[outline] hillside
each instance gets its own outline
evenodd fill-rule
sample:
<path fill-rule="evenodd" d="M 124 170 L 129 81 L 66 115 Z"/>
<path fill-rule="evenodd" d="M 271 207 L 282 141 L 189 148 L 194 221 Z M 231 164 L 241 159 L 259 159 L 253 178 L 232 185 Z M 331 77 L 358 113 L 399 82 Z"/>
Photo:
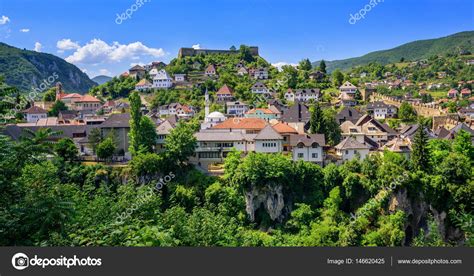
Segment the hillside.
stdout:
<path fill-rule="evenodd" d="M 40 83 L 52 76 L 55 72 L 59 77 L 54 82 L 59 81 L 63 84 L 63 88 L 68 92 L 77 92 L 82 93 L 86 92 L 92 87 L 96 85 L 88 76 L 75 66 L 56 56 L 49 54 L 15 48 L 4 43 L 0 43 L 0 75 L 3 75 L 7 84 L 14 86 L 24 92 L 30 91 L 32 87 L 38 87 Z"/>
<path fill-rule="evenodd" d="M 328 72 L 336 69 L 345 70 L 361 65 L 373 62 L 377 62 L 383 64 L 383 65 L 391 63 L 399 62 L 401 58 L 408 60 L 415 60 L 424 59 L 434 55 L 443 55 L 449 53 L 457 53 L 464 51 L 474 52 L 474 31 L 467 31 L 458 33 L 448 36 L 436 39 L 420 40 L 408 43 L 391 49 L 372 52 L 360 57 L 351 58 L 342 60 L 328 61 L 326 63 Z M 319 65 L 319 61 L 312 64 L 316 66 Z"/>
<path fill-rule="evenodd" d="M 93 81 L 100 85 L 101 84 L 105 83 L 111 80 L 113 78 L 108 76 L 102 75 L 98 75 L 100 76 L 97 76 L 93 78 L 92 77 L 92 81 Z"/>

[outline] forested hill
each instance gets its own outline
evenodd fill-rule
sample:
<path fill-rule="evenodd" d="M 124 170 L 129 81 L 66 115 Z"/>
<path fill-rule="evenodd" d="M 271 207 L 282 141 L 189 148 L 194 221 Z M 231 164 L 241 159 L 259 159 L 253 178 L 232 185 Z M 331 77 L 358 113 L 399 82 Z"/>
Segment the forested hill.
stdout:
<path fill-rule="evenodd" d="M 54 72 L 59 77 L 54 82 L 59 81 L 63 84 L 63 88 L 68 92 L 77 92 L 82 93 L 86 92 L 93 86 L 97 84 L 90 79 L 87 75 L 74 65 L 67 62 L 61 58 L 50 54 L 15 48 L 4 43 L 0 43 L 0 75 L 3 75 L 7 84 L 16 87 L 24 92 L 30 91 L 32 87 L 38 87 L 40 83 L 52 76 Z"/>
<path fill-rule="evenodd" d="M 436 39 L 420 40 L 408 43 L 391 49 L 378 51 L 369 53 L 360 57 L 351 58 L 342 60 L 326 61 L 327 69 L 328 71 L 332 71 L 336 69 L 345 70 L 361 65 L 370 63 L 371 62 L 377 62 L 384 65 L 386 64 L 399 62 L 402 59 L 414 61 L 427 58 L 433 55 L 444 55 L 449 53 L 474 52 L 474 31 L 467 31 L 458 33 L 448 36 Z M 312 64 L 315 66 L 319 66 L 319 61 Z"/>

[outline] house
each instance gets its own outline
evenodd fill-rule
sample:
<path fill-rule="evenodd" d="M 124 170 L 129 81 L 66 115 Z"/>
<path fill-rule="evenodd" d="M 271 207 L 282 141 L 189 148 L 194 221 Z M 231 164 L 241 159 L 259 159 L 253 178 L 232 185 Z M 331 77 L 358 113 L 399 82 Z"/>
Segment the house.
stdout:
<path fill-rule="evenodd" d="M 420 126 L 419 124 L 414 124 L 410 125 L 407 125 L 401 129 L 400 130 L 400 137 L 408 140 L 410 143 L 414 141 L 414 138 L 417 131 Z M 431 131 L 428 127 L 424 126 L 423 129 L 428 138 L 429 139 L 433 139 L 437 137 L 437 135 Z"/>
<path fill-rule="evenodd" d="M 72 109 L 75 102 L 81 99 L 82 97 L 82 95 L 77 93 L 73 93 L 69 94 L 63 94 L 58 96 L 57 94 L 56 99 L 61 101 L 70 109 Z"/>
<path fill-rule="evenodd" d="M 275 130 L 269 125 L 266 125 L 257 135 L 254 139 L 255 143 L 255 152 L 268 153 L 277 153 L 282 152 L 283 148 L 282 141 L 283 143 L 283 137 Z"/>
<path fill-rule="evenodd" d="M 204 121 L 201 125 L 201 129 L 203 130 L 205 129 L 209 129 L 223 122 L 227 119 L 223 113 L 215 111 L 205 116 Z"/>
<path fill-rule="evenodd" d="M 289 152 L 291 147 L 290 142 L 290 136 L 292 135 L 299 134 L 298 131 L 287 123 L 283 122 L 277 122 L 272 125 L 273 129 L 279 133 L 283 138 L 282 147 L 283 145 L 283 152 Z"/>
<path fill-rule="evenodd" d="M 259 68 L 254 70 L 253 71 L 253 77 L 256 79 L 268 79 L 268 70 L 265 68 Z"/>
<path fill-rule="evenodd" d="M 454 139 L 461 130 L 463 130 L 467 132 L 471 135 L 471 140 L 474 144 L 474 130 L 464 123 L 458 123 L 455 127 L 449 130 L 438 133 L 441 134 L 437 137 L 441 139 L 446 139 L 450 140 Z"/>
<path fill-rule="evenodd" d="M 260 132 L 267 124 L 268 123 L 264 120 L 259 118 L 229 118 L 223 122 L 211 128 L 214 130 L 217 129 L 237 130 L 241 131 L 246 134 L 256 134 Z"/>
<path fill-rule="evenodd" d="M 47 118 L 47 111 L 39 107 L 33 105 L 29 108 L 23 111 L 23 112 L 26 116 L 26 121 L 29 123 L 36 123 L 38 120 Z"/>
<path fill-rule="evenodd" d="M 188 119 L 193 117 L 195 113 L 193 108 L 190 106 L 184 105 L 182 105 L 176 108 L 176 114 L 178 117 L 179 118 Z"/>
<path fill-rule="evenodd" d="M 379 122 L 371 117 L 370 115 L 366 114 L 361 117 L 356 123 L 350 121 L 346 121 L 340 125 L 341 131 L 343 137 L 347 137 L 352 136 L 361 138 L 357 138 L 359 142 L 363 142 L 364 136 L 380 144 L 383 144 L 396 137 L 397 133 L 396 131 L 392 129 L 387 125 Z"/>
<path fill-rule="evenodd" d="M 441 72 L 437 72 L 437 77 L 440 78 L 445 78 L 447 75 L 447 73 L 443 71 Z"/>
<path fill-rule="evenodd" d="M 357 103 L 355 96 L 358 88 L 349 82 L 347 80 L 344 84 L 339 87 L 340 93 L 340 98 L 342 106 L 355 106 Z"/>
<path fill-rule="evenodd" d="M 249 72 L 248 71 L 245 67 L 241 67 L 237 70 L 237 74 L 240 76 L 243 76 L 248 75 Z"/>
<path fill-rule="evenodd" d="M 299 101 L 306 102 L 310 101 L 311 100 L 318 101 L 321 95 L 320 90 L 321 89 L 314 88 L 316 89 L 311 88 L 309 89 L 296 89 L 295 92 L 295 99 Z"/>
<path fill-rule="evenodd" d="M 355 123 L 363 116 L 357 110 L 352 107 L 344 107 L 336 116 L 336 121 L 340 124 L 341 124 L 346 121 L 351 121 L 351 122 Z"/>
<path fill-rule="evenodd" d="M 211 64 L 206 68 L 205 73 L 205 75 L 208 76 L 215 76 L 217 73 L 215 66 L 212 64 Z"/>
<path fill-rule="evenodd" d="M 385 104 L 383 101 L 378 101 L 370 103 L 367 106 L 367 110 L 369 114 L 373 115 L 375 119 L 382 119 L 393 118 L 397 116 L 397 110 L 398 110 L 396 106 L 392 105 Z"/>
<path fill-rule="evenodd" d="M 293 161 L 303 160 L 303 161 L 316 163 L 322 166 L 324 162 L 324 153 L 323 148 L 325 145 L 325 136 L 322 134 L 303 134 L 301 135 L 295 134 L 290 136 L 290 149 L 292 153 L 292 157 Z"/>
<path fill-rule="evenodd" d="M 459 90 L 457 90 L 453 88 L 454 89 L 450 89 L 447 94 L 447 97 L 450 98 L 456 98 L 459 92 L 457 91 Z"/>
<path fill-rule="evenodd" d="M 458 112 L 461 118 L 470 118 L 471 120 L 474 119 L 474 108 L 473 108 L 469 106 L 467 107 L 461 108 Z"/>
<path fill-rule="evenodd" d="M 289 88 L 285 93 L 284 95 L 284 99 L 289 102 L 294 102 L 295 100 L 295 94 L 292 89 Z"/>
<path fill-rule="evenodd" d="M 461 97 L 464 98 L 469 98 L 471 95 L 471 90 L 469 88 L 466 88 L 462 89 L 460 93 L 461 93 Z"/>
<path fill-rule="evenodd" d="M 101 108 L 101 104 L 100 100 L 99 100 L 93 96 L 89 95 L 84 95 L 79 99 L 74 101 L 73 104 L 73 109 L 78 111 L 87 112 L 94 112 Z"/>
<path fill-rule="evenodd" d="M 469 65 L 474 65 L 474 59 L 470 59 L 466 61 L 466 64 Z"/>
<path fill-rule="evenodd" d="M 148 73 L 152 80 L 157 74 L 158 74 L 159 70 L 158 68 L 153 68 L 148 72 L 150 73 Z"/>
<path fill-rule="evenodd" d="M 166 138 L 176 126 L 177 119 L 176 115 L 172 116 L 171 116 L 167 119 L 157 126 L 156 130 L 157 136 L 157 147 L 156 147 L 159 152 L 163 151 L 165 147 L 165 140 Z"/>
<path fill-rule="evenodd" d="M 148 80 L 144 78 L 145 79 L 141 79 L 135 86 L 135 90 L 140 91 L 145 91 L 152 88 L 153 85 Z"/>
<path fill-rule="evenodd" d="M 181 107 L 181 104 L 177 103 L 171 103 L 167 105 L 163 105 L 158 108 L 158 112 L 160 116 L 176 115 L 177 113 L 177 109 Z"/>
<path fill-rule="evenodd" d="M 123 155 L 127 159 L 131 159 L 131 156 L 129 152 L 129 139 L 130 123 L 129 125 L 130 117 L 130 113 L 117 113 L 111 115 L 106 121 L 96 127 L 100 129 L 102 137 L 105 137 L 112 133 L 113 133 L 115 142 L 117 147 L 117 151 L 118 155 Z"/>
<path fill-rule="evenodd" d="M 226 102 L 226 106 L 227 114 L 233 116 L 240 116 L 247 112 L 249 110 L 249 106 L 247 104 L 237 101 L 233 102 Z"/>
<path fill-rule="evenodd" d="M 288 108 L 282 109 L 281 112 L 280 120 L 288 123 L 293 127 L 300 133 L 304 133 L 304 131 L 309 129 L 310 112 L 308 107 L 299 101 L 295 101 L 295 104 Z"/>
<path fill-rule="evenodd" d="M 369 146 L 366 145 L 361 143 L 354 138 L 350 136 L 345 138 L 342 142 L 335 146 L 337 156 L 341 158 L 343 162 L 349 160 L 351 160 L 359 156 L 362 161 L 364 159 L 368 156 L 369 152 Z"/>
<path fill-rule="evenodd" d="M 233 99 L 233 92 L 231 88 L 226 84 L 224 84 L 218 91 L 216 94 L 217 102 L 226 102 Z"/>
<path fill-rule="evenodd" d="M 398 137 L 396 137 L 385 144 L 382 148 L 383 150 L 387 150 L 393 152 L 398 153 L 404 156 L 408 159 L 412 150 L 412 144 L 410 140 L 406 138 Z"/>
<path fill-rule="evenodd" d="M 159 70 L 157 74 L 153 79 L 153 83 L 152 87 L 154 88 L 161 89 L 167 89 L 171 87 L 172 87 L 173 83 L 172 84 L 172 79 L 165 70 L 161 69 L 163 70 Z"/>
<path fill-rule="evenodd" d="M 280 114 L 273 111 L 267 108 L 255 108 L 246 112 L 245 115 L 246 118 L 258 118 L 263 119 L 267 121 L 269 121 L 273 119 L 277 119 L 278 118 Z"/>
<path fill-rule="evenodd" d="M 265 84 L 261 82 L 257 82 L 251 87 L 251 91 L 255 94 L 269 94 L 270 92 L 270 91 Z"/>
<path fill-rule="evenodd" d="M 175 82 L 182 82 L 186 81 L 186 74 L 176 74 L 174 75 L 175 79 Z"/>
<path fill-rule="evenodd" d="M 129 69 L 129 76 L 141 79 L 145 77 L 146 73 L 146 69 L 139 65 L 136 65 Z"/>

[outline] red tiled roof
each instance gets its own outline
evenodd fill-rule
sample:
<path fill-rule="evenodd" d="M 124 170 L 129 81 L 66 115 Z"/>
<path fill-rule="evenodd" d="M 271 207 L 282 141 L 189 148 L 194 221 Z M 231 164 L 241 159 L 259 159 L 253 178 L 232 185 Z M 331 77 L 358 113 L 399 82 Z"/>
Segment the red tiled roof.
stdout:
<path fill-rule="evenodd" d="M 83 96 L 77 93 L 73 93 L 71 94 L 65 94 L 64 96 L 64 93 L 61 97 L 62 99 L 67 98 L 80 98 Z"/>
<path fill-rule="evenodd" d="M 222 86 L 216 94 L 218 95 L 222 95 L 225 94 L 230 95 L 228 94 L 232 95 L 233 92 L 231 88 L 227 86 L 227 84 L 223 85 L 225 86 Z"/>
<path fill-rule="evenodd" d="M 85 95 L 80 99 L 75 102 L 100 102 L 100 100 L 99 100 L 93 96 L 89 95 Z"/>
<path fill-rule="evenodd" d="M 282 133 L 291 133 L 298 134 L 298 132 L 292 127 L 287 124 L 282 122 L 278 122 L 277 124 L 273 125 L 273 127 L 277 132 L 281 134 Z"/>
<path fill-rule="evenodd" d="M 252 109 L 247 112 L 247 114 L 251 114 L 256 113 L 257 110 L 260 110 L 261 111 L 265 114 L 274 114 L 276 113 L 271 110 L 266 108 L 256 108 L 256 109 Z"/>
<path fill-rule="evenodd" d="M 47 111 L 42 108 L 41 108 L 37 106 L 33 106 L 23 111 L 23 113 L 32 114 L 38 114 L 47 113 Z"/>
<path fill-rule="evenodd" d="M 260 130 L 264 128 L 267 124 L 265 120 L 258 118 L 231 118 L 213 127 L 213 129 L 245 129 Z"/>

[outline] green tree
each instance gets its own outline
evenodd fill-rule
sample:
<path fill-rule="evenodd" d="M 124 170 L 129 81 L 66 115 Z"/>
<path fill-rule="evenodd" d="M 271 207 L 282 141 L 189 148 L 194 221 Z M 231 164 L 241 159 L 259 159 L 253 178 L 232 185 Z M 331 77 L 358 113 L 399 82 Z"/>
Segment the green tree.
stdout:
<path fill-rule="evenodd" d="M 325 132 L 325 119 L 324 119 L 322 110 L 319 104 L 319 102 L 315 102 L 317 103 L 314 103 L 310 111 L 311 111 L 310 122 L 310 132 L 314 134 L 319 133 L 321 133 L 320 134 Z"/>
<path fill-rule="evenodd" d="M 96 152 L 97 155 L 100 159 L 108 161 L 114 154 L 116 150 L 116 146 L 112 138 L 109 137 L 97 145 Z"/>
<path fill-rule="evenodd" d="M 332 76 L 333 85 L 336 87 L 340 87 L 342 84 L 344 79 L 344 75 L 340 70 L 336 69 L 337 70 L 333 71 Z"/>
<path fill-rule="evenodd" d="M 136 154 L 140 148 L 140 128 L 142 116 L 141 109 L 141 100 L 138 92 L 135 91 L 130 94 L 129 98 L 130 106 L 130 130 L 129 134 L 130 140 L 130 149 L 129 149 L 132 154 Z"/>
<path fill-rule="evenodd" d="M 89 134 L 89 138 L 88 139 L 94 153 L 96 153 L 96 149 L 98 144 L 102 141 L 102 136 L 99 128 L 92 128 Z"/>
<path fill-rule="evenodd" d="M 148 152 L 152 152 L 154 149 L 158 137 L 156 132 L 156 128 L 155 124 L 149 117 L 143 116 L 141 119 L 140 128 L 141 142 L 140 147 L 144 149 Z"/>
<path fill-rule="evenodd" d="M 310 71 L 312 69 L 312 65 L 309 59 L 304 59 L 300 61 L 298 67 L 299 70 L 308 71 Z"/>
<path fill-rule="evenodd" d="M 429 171 L 430 154 L 428 144 L 428 136 L 423 126 L 420 125 L 417 130 L 414 137 L 413 146 L 413 150 L 411 156 L 412 165 L 414 169 L 421 171 Z"/>
<path fill-rule="evenodd" d="M 398 117 L 404 122 L 412 122 L 416 120 L 416 116 L 417 116 L 415 109 L 408 103 L 407 102 L 403 102 L 400 106 L 398 113 Z"/>
<path fill-rule="evenodd" d="M 170 134 L 165 138 L 166 158 L 168 160 L 173 164 L 182 165 L 194 152 L 197 144 L 193 129 L 187 124 L 183 123 L 179 123 L 176 128 L 172 130 Z"/>
<path fill-rule="evenodd" d="M 471 134 L 464 130 L 460 130 L 456 135 L 456 136 L 453 143 L 453 150 L 458 153 L 463 155 L 469 158 L 472 163 L 474 160 L 474 147 L 472 143 L 471 136 Z"/>
<path fill-rule="evenodd" d="M 68 109 L 64 102 L 57 100 L 53 105 L 51 109 L 48 113 L 49 116 L 53 116 L 54 117 L 58 116 L 59 112 L 61 111 L 68 110 Z"/>
<path fill-rule="evenodd" d="M 66 161 L 72 161 L 76 159 L 78 154 L 78 151 L 72 139 L 68 138 L 62 138 L 55 144 L 54 145 L 54 149 L 57 155 L 61 158 Z"/>
<path fill-rule="evenodd" d="M 320 71 L 325 74 L 327 73 L 326 68 L 326 64 L 324 60 L 321 60 L 320 64 L 319 65 L 319 71 Z"/>

